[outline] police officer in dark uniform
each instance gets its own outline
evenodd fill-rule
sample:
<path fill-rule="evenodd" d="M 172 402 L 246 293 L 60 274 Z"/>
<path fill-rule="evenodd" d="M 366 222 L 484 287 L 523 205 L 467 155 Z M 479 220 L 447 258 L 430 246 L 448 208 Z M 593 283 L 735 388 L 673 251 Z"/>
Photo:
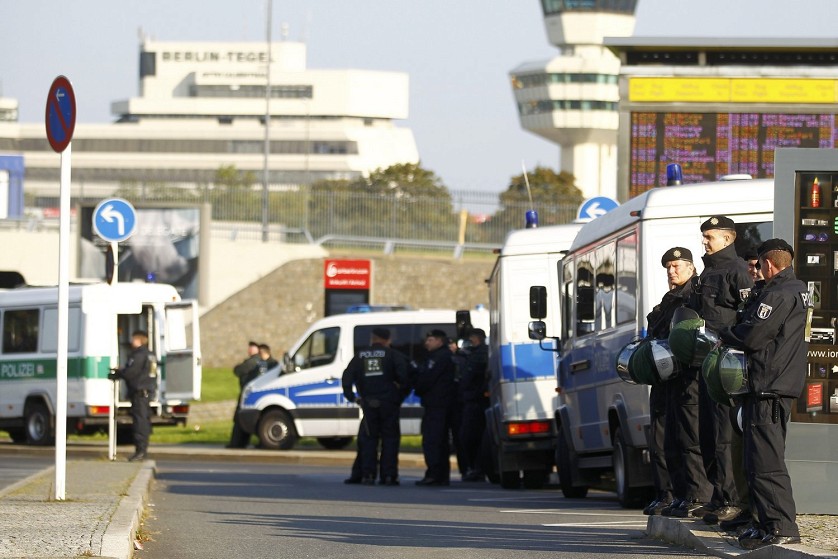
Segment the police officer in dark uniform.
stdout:
<path fill-rule="evenodd" d="M 420 486 L 447 486 L 450 482 L 450 453 L 449 436 L 457 395 L 455 379 L 455 367 L 452 358 L 452 353 L 447 344 L 447 335 L 443 330 L 435 329 L 426 335 L 425 348 L 429 353 L 426 361 L 418 366 L 415 375 L 414 391 L 420 397 L 424 412 L 422 423 L 422 447 L 427 468 L 423 478 L 415 483 Z"/>
<path fill-rule="evenodd" d="M 485 331 L 475 327 L 468 333 L 469 347 L 461 350 L 464 359 L 459 386 L 459 397 L 461 405 L 461 420 L 459 440 L 462 447 L 465 471 L 462 477 L 463 481 L 475 482 L 484 481 L 484 474 L 480 469 L 478 457 L 485 427 L 485 412 L 489 405 L 487 394 L 488 388 L 487 384 L 488 350 Z"/>
<path fill-rule="evenodd" d="M 359 432 L 359 446 L 361 453 L 362 484 L 373 485 L 379 471 L 378 448 L 381 443 L 380 469 L 381 484 L 391 486 L 399 485 L 398 474 L 398 455 L 400 440 L 399 412 L 402 399 L 401 388 L 407 381 L 407 372 L 404 360 L 394 355 L 394 351 L 387 347 L 391 332 L 384 328 L 373 328 L 370 346 L 359 350 L 342 375 L 342 384 L 345 397 L 348 401 L 357 403 L 363 410 L 363 427 Z M 357 390 L 358 397 L 353 390 L 353 384 Z"/>
<path fill-rule="evenodd" d="M 698 431 L 698 369 L 684 367 L 680 375 L 662 384 L 652 386 L 650 392 L 650 452 L 657 498 L 644 508 L 644 515 L 659 515 L 667 506 L 676 508 L 680 501 L 696 502 L 705 499 L 708 488 L 701 455 Z M 692 291 L 691 281 L 696 274 L 691 251 L 683 247 L 674 247 L 664 252 L 660 262 L 667 272 L 667 281 L 670 289 L 647 317 L 649 338 L 668 339 L 673 315 L 688 302 Z"/>
<path fill-rule="evenodd" d="M 132 420 L 132 428 L 135 452 L 128 460 L 133 461 L 146 459 L 151 428 L 149 403 L 156 387 L 156 378 L 152 376 L 152 357 L 148 349 L 148 335 L 146 331 L 138 330 L 132 333 L 131 350 L 124 368 L 113 369 L 109 376 L 111 380 L 123 379 L 126 383 L 131 404 L 130 413 Z"/>
<path fill-rule="evenodd" d="M 809 302 L 807 286 L 796 278 L 792 266 L 793 248 L 783 239 L 770 239 L 758 247 L 759 264 L 766 282 L 756 298 L 750 301 L 738 325 L 720 330 L 722 343 L 744 350 L 747 357 L 749 391 L 743 399 L 744 459 L 752 506 L 757 514 L 758 524 L 738 537 L 743 549 L 753 549 L 766 545 L 800 543 L 790 478 L 784 460 L 786 432 L 793 400 L 800 395 L 805 384 L 808 343 L 804 340 Z"/>
<path fill-rule="evenodd" d="M 226 447 L 229 448 L 246 448 L 250 440 L 250 434 L 244 431 L 238 423 L 238 417 L 240 412 L 241 398 L 243 390 L 246 385 L 260 374 L 260 344 L 254 341 L 250 341 L 248 345 L 248 357 L 243 361 L 234 367 L 233 372 L 238 379 L 240 389 L 233 420 L 233 427 L 230 440 Z"/>
<path fill-rule="evenodd" d="M 705 321 L 706 328 L 716 333 L 736 323 L 738 311 L 747 298 L 754 284 L 745 262 L 737 255 L 734 244 L 736 238 L 735 223 L 727 216 L 712 216 L 701 225 L 704 269 L 698 278 L 693 281 L 693 293 L 690 305 Z M 690 513 L 704 517 L 711 513 L 721 520 L 731 519 L 740 513 L 738 491 L 734 478 L 731 444 L 734 433 L 729 416 L 730 408 L 715 402 L 709 395 L 703 376 L 699 375 L 700 439 L 703 458 L 708 480 L 714 489 L 711 499 L 706 505 L 696 502 L 683 503 L 680 507 Z"/>

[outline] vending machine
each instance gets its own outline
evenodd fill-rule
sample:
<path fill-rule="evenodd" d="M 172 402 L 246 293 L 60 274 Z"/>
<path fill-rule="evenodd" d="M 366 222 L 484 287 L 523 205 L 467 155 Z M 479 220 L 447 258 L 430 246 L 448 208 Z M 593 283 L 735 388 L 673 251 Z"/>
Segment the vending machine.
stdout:
<path fill-rule="evenodd" d="M 793 410 L 788 430 L 786 460 L 792 480 L 794 494 L 799 513 L 822 514 L 838 514 L 838 418 L 838 289 L 838 149 L 776 149 L 775 154 L 775 189 L 774 236 L 785 239 L 795 248 L 794 269 L 798 278 L 808 285 L 812 303 L 812 313 L 805 386 Z"/>

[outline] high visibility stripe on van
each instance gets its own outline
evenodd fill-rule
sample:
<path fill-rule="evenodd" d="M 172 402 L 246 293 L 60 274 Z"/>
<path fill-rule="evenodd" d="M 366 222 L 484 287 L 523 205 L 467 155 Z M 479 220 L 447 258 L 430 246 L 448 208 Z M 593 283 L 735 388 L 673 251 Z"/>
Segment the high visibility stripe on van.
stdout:
<path fill-rule="evenodd" d="M 502 366 L 502 378 L 506 381 L 524 381 L 538 378 L 555 377 L 556 366 L 555 361 L 555 354 L 547 349 L 554 346 L 553 340 L 544 340 L 544 350 L 536 343 L 515 343 L 505 344 L 500 347 L 500 351 Z"/>
<path fill-rule="evenodd" d="M 0 361 L 0 381 L 25 381 L 49 379 L 56 379 L 56 359 L 34 358 L 22 358 L 20 359 L 9 359 Z M 110 367 L 110 357 L 70 357 L 68 361 L 67 374 L 69 379 L 100 379 L 107 378 Z"/>

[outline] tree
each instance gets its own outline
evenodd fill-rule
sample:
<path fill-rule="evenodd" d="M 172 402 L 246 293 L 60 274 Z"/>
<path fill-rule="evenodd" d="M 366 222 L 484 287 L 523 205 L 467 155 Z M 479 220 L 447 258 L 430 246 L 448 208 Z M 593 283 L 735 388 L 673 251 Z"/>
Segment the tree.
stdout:
<path fill-rule="evenodd" d="M 552 169 L 540 166 L 527 173 L 532 195 L 532 208 L 538 211 L 540 224 L 547 225 L 569 223 L 575 218 L 576 210 L 583 200 L 583 194 L 574 184 L 574 177 L 566 172 L 557 173 Z M 497 228 L 497 221 L 508 225 L 508 229 L 516 229 L 524 226 L 524 213 L 531 208 L 524 175 L 520 174 L 512 177 L 508 189 L 499 195 L 500 209 L 493 217 L 494 227 Z"/>

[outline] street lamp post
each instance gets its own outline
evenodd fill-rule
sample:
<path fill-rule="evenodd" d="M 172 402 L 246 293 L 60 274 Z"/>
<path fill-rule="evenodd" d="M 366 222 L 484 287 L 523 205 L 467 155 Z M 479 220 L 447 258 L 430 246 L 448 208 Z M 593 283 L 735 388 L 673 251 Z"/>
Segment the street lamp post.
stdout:
<path fill-rule="evenodd" d="M 266 43 L 267 55 L 265 101 L 264 136 L 264 150 L 263 173 L 262 196 L 262 241 L 266 243 L 269 239 L 269 166 L 270 142 L 270 111 L 271 89 L 271 42 L 272 20 L 272 8 L 273 0 L 266 0 L 266 9 L 267 13 L 266 24 Z"/>

